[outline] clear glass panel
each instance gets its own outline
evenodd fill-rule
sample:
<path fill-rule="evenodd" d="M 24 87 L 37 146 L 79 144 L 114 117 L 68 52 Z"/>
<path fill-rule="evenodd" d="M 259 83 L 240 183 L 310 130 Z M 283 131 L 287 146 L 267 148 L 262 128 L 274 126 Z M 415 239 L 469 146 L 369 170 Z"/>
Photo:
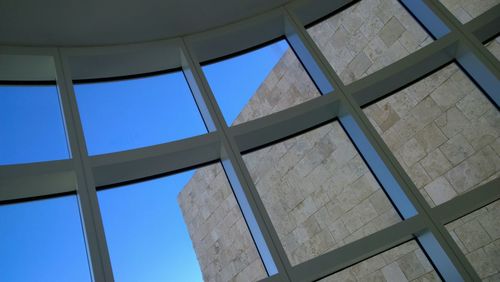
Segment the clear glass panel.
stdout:
<path fill-rule="evenodd" d="M 206 129 L 184 76 L 181 72 L 174 72 L 165 74 L 136 79 L 86 84 L 75 84 L 75 90 L 89 154 L 94 155 L 121 151 L 163 143 L 206 133 Z"/>
<path fill-rule="evenodd" d="M 320 95 L 314 84 L 285 40 L 282 40 L 248 53 L 215 63 L 204 66 L 203 70 L 228 125 L 235 125 L 280 111 L 308 100 Z"/>
<path fill-rule="evenodd" d="M 450 64 L 437 72 L 390 96 L 363 109 L 372 123 L 427 201 L 432 206 L 438 205 L 500 176 L 500 113 L 465 74 L 454 64 Z"/>
<path fill-rule="evenodd" d="M 500 281 L 500 228 L 499 224 L 500 214 L 500 200 L 497 201 L 472 213 L 461 218 L 446 225 L 447 230 L 449 231 L 452 237 L 465 255 L 483 281 Z"/>
<path fill-rule="evenodd" d="M 308 32 L 339 76 L 344 84 L 348 84 L 391 64 L 430 43 L 432 39 L 397 0 L 364 0 L 353 5 L 339 13 L 309 28 Z"/>
<path fill-rule="evenodd" d="M 396 282 L 407 281 L 442 281 L 427 258 L 419 246 L 415 241 L 410 241 L 366 260 L 318 281 L 324 282 L 345 281 L 392 281 Z"/>
<path fill-rule="evenodd" d="M 220 164 L 215 164 L 192 171 L 118 188 L 98 192 L 101 211 L 116 281 L 203 281 L 255 281 L 266 277 L 266 273 L 244 219 Z"/>
<path fill-rule="evenodd" d="M 500 4 L 500 0 L 439 0 L 461 23 L 465 23 L 477 17 L 496 5 Z"/>
<path fill-rule="evenodd" d="M 493 40 L 491 41 L 486 44 L 487 49 L 500 61 L 500 36 L 498 36 Z"/>
<path fill-rule="evenodd" d="M 293 266 L 373 233 L 400 221 L 400 218 L 385 194 L 337 121 L 285 141 L 245 155 L 244 160 L 288 256 Z"/>
<path fill-rule="evenodd" d="M 91 281 L 87 257 L 77 201 L 75 196 L 62 197 L 16 204 L 0 205 L 0 280 L 13 282 L 18 281 Z"/>
<path fill-rule="evenodd" d="M 58 91 L 55 85 L 38 86 L 20 85 L 0 85 L 0 165 L 4 165 L 56 160 L 65 159 L 69 158 L 67 142 L 63 119 L 61 111 Z"/>

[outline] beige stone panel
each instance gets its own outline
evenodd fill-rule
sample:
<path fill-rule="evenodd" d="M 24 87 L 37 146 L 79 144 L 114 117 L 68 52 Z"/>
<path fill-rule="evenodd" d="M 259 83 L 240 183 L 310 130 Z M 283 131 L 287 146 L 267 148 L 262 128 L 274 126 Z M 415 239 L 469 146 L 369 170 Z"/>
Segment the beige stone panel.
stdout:
<path fill-rule="evenodd" d="M 441 281 L 439 277 L 422 251 L 415 241 L 411 241 L 384 252 L 366 260 L 320 280 L 321 282 L 342 281 L 389 281 L 393 282 L 406 281 Z"/>
<path fill-rule="evenodd" d="M 193 177 L 178 196 L 178 201 L 192 241 L 202 272 L 205 281 L 255 281 L 266 277 L 266 273 L 243 217 L 220 164 L 205 167 L 197 170 Z"/>
<path fill-rule="evenodd" d="M 500 175 L 499 143 L 500 135 L 500 112 L 495 107 L 464 73 L 455 64 L 451 64 L 417 82 L 410 86 L 363 109 L 370 121 L 379 128 L 383 139 L 415 184 L 429 205 L 436 206 L 496 178 Z"/>
<path fill-rule="evenodd" d="M 264 149 L 265 155 L 257 151 L 243 156 L 253 178 L 260 173 L 259 181 L 255 181 L 257 190 L 261 196 L 275 228 L 291 261 L 294 265 L 366 236 L 400 221 L 399 217 L 368 168 L 337 121 L 286 141 L 291 146 L 286 146 L 280 143 Z M 285 151 L 279 150 L 279 159 L 274 156 L 274 146 L 281 146 Z M 259 169 L 258 162 L 266 166 L 265 170 Z M 300 156 L 291 158 L 287 156 Z M 266 164 L 271 164 L 268 168 Z"/>
<path fill-rule="evenodd" d="M 364 0 L 355 4 L 312 27 L 308 31 L 315 42 L 344 83 L 348 84 L 389 65 L 428 44 L 432 39 L 404 8 L 397 0 Z"/>
<path fill-rule="evenodd" d="M 500 276 L 500 244 L 500 228 L 499 230 L 500 201 L 496 201 L 472 213 L 446 225 L 446 229 L 448 230 L 459 247 L 483 281 L 496 281 Z"/>

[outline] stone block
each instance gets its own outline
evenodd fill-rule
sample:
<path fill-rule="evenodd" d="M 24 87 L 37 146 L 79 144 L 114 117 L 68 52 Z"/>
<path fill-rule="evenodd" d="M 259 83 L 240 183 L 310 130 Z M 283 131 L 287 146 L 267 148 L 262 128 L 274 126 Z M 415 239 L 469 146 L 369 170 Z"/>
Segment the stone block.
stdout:
<path fill-rule="evenodd" d="M 377 190 L 377 191 L 370 196 L 369 200 L 371 204 L 377 213 L 378 214 L 382 214 L 389 210 L 394 209 L 386 194 L 380 189 Z"/>
<path fill-rule="evenodd" d="M 389 47 L 393 45 L 399 38 L 403 33 L 406 30 L 396 17 L 391 17 L 391 18 L 384 26 L 378 34 L 387 47 Z"/>
<path fill-rule="evenodd" d="M 451 138 L 462 131 L 470 122 L 465 116 L 462 112 L 455 107 L 452 107 L 435 120 L 435 123 L 444 134 L 449 138 Z"/>
<path fill-rule="evenodd" d="M 433 181 L 427 185 L 424 188 L 432 200 L 431 206 L 438 205 L 447 201 L 457 196 L 457 192 L 453 188 L 447 180 L 446 178 L 441 176 L 437 178 Z"/>
<path fill-rule="evenodd" d="M 363 34 L 366 38 L 374 38 L 384 26 L 383 22 L 377 17 L 372 16 L 369 11 L 368 11 L 366 15 L 365 14 L 366 19 L 363 25 L 359 29 Z"/>
<path fill-rule="evenodd" d="M 448 140 L 445 135 L 438 129 L 434 123 L 431 123 L 416 133 L 415 138 L 424 149 L 426 153 L 429 153 Z"/>
<path fill-rule="evenodd" d="M 484 116 L 475 121 L 471 123 L 466 126 L 463 131 L 462 134 L 476 151 L 489 144 L 493 143 L 500 135 L 500 127 L 498 124 L 492 125 L 493 120 L 491 121 Z"/>
<path fill-rule="evenodd" d="M 394 262 L 382 268 L 381 270 L 383 274 L 385 281 L 399 281 L 403 282 L 404 281 L 408 281 L 408 280 L 402 271 L 398 263 Z"/>
<path fill-rule="evenodd" d="M 474 269 L 478 274 L 481 278 L 487 277 L 498 272 L 498 270 L 494 267 L 493 263 L 492 258 L 487 255 L 484 250 L 485 249 L 478 249 L 466 255 L 467 258 L 472 265 Z M 498 256 L 497 254 L 497 257 L 493 260 L 497 260 Z"/>
<path fill-rule="evenodd" d="M 497 171 L 500 165 L 500 161 L 491 148 L 486 147 L 472 156 L 449 171 L 445 176 L 457 192 L 462 193 L 472 188 L 479 183 L 486 179 Z"/>
<path fill-rule="evenodd" d="M 421 165 L 420 163 L 416 163 L 416 164 L 409 168 L 405 167 L 405 171 L 407 172 L 411 179 L 413 181 L 417 188 L 420 188 L 427 184 L 431 181 L 430 177 Z"/>
<path fill-rule="evenodd" d="M 423 147 L 415 138 L 412 138 L 402 146 L 398 151 L 402 158 L 404 162 L 408 167 L 412 166 L 417 162 L 423 158 L 425 157 L 426 153 L 425 154 L 425 149 Z"/>
<path fill-rule="evenodd" d="M 491 102 L 481 93 L 476 89 L 461 99 L 456 105 L 469 120 L 475 120 L 481 117 L 485 113 L 492 107 Z"/>
<path fill-rule="evenodd" d="M 420 163 L 427 173 L 432 179 L 436 179 L 438 177 L 442 175 L 450 169 L 452 168 L 452 165 L 440 150 L 441 149 L 436 149 L 431 152 L 423 159 L 422 159 Z"/>
<path fill-rule="evenodd" d="M 481 226 L 478 221 L 470 221 L 461 226 L 454 229 L 454 231 L 457 236 L 461 241 L 468 252 L 471 252 L 489 243 L 491 239 L 485 230 Z"/>
<path fill-rule="evenodd" d="M 462 134 L 458 134 L 439 147 L 441 151 L 452 164 L 456 166 L 465 159 L 472 155 L 474 153 L 474 149 L 465 138 Z"/>
<path fill-rule="evenodd" d="M 411 252 L 403 256 L 397 261 L 405 275 L 409 280 L 412 280 L 426 273 L 427 272 L 426 268 L 422 264 L 419 258 L 417 257 L 415 252 Z"/>
<path fill-rule="evenodd" d="M 411 114 L 417 123 L 418 123 L 423 127 L 433 121 L 440 116 L 442 112 L 436 102 L 429 96 L 424 99 L 411 110 Z"/>

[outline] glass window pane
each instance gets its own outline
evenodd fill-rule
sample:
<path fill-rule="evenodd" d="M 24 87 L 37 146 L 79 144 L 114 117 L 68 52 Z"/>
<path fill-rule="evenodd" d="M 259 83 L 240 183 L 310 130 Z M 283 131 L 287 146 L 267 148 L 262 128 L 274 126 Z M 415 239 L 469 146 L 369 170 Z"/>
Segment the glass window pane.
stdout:
<path fill-rule="evenodd" d="M 496 281 L 500 280 L 500 231 L 499 223 L 500 215 L 500 200 L 497 201 L 472 213 L 461 218 L 446 225 L 447 230 L 465 255 L 483 281 Z"/>
<path fill-rule="evenodd" d="M 439 0 L 461 23 L 465 23 L 475 18 L 488 10 L 496 5 L 500 4 L 500 0 Z"/>
<path fill-rule="evenodd" d="M 0 280 L 13 282 L 18 281 L 91 281 L 84 240 L 77 201 L 75 196 L 62 197 L 16 204 L 0 205 Z"/>
<path fill-rule="evenodd" d="M 203 70 L 228 125 L 235 125 L 280 111 L 319 96 L 319 92 L 299 61 L 285 40 L 277 42 L 253 51 L 222 61 L 204 66 Z"/>
<path fill-rule="evenodd" d="M 432 206 L 438 205 L 500 176 L 500 113 L 465 74 L 454 64 L 450 64 L 437 72 L 390 96 L 363 109 L 372 123 L 427 201 Z"/>
<path fill-rule="evenodd" d="M 55 85 L 38 86 L 21 85 L 0 85 L 0 165 L 4 165 L 56 160 L 65 159 L 69 158 L 68 148 L 66 138 L 63 119 L 61 111 L 58 91 Z"/>
<path fill-rule="evenodd" d="M 345 85 L 368 75 L 389 65 L 430 43 L 432 39 L 397 0 L 363 0 L 355 4 L 308 29 L 309 33 Z"/>
<path fill-rule="evenodd" d="M 206 133 L 206 129 L 200 115 L 184 76 L 180 71 L 166 74 L 135 79 L 117 81 L 75 85 L 75 90 L 89 154 L 94 155 L 121 151 L 163 143 Z"/>
<path fill-rule="evenodd" d="M 318 281 L 324 282 L 345 281 L 442 281 L 419 246 L 415 241 L 410 241 L 352 266 Z"/>
<path fill-rule="evenodd" d="M 98 192 L 101 211 L 116 281 L 210 281 L 255 281 L 266 277 L 266 273 L 234 196 L 220 164 L 215 164 L 203 168 L 137 184 Z"/>
<path fill-rule="evenodd" d="M 245 155 L 244 160 L 292 265 L 295 265 L 366 236 L 400 221 L 400 217 L 337 121 L 285 141 Z"/>
<path fill-rule="evenodd" d="M 487 49 L 500 61 L 500 36 L 498 36 L 493 40 L 491 41 L 486 44 Z"/>

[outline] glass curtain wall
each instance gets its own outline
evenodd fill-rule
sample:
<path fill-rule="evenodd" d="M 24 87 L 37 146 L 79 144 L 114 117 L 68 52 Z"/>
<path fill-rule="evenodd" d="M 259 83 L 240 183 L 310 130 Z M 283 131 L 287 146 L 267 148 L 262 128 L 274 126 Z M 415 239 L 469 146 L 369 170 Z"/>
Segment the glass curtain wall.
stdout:
<path fill-rule="evenodd" d="M 116 77 L 88 80 L 75 77 L 70 55 L 63 47 L 53 54 L 55 72 L 43 80 L 27 71 L 15 82 L 8 75 L 8 67 L 0 68 L 0 262 L 0 280 L 15 281 L 49 280 L 54 281 L 321 281 L 442 281 L 473 280 L 494 281 L 500 277 L 500 250 L 498 224 L 500 173 L 500 135 L 498 37 L 491 24 L 491 12 L 500 9 L 499 1 L 428 1 L 362 0 L 327 6 L 332 12 L 310 18 L 311 9 L 291 3 L 279 10 L 283 30 L 279 37 L 258 40 L 241 51 L 201 62 L 192 36 L 175 43 L 180 53 L 178 68 L 128 77 Z M 11 62 L 0 55 L 5 67 Z"/>

